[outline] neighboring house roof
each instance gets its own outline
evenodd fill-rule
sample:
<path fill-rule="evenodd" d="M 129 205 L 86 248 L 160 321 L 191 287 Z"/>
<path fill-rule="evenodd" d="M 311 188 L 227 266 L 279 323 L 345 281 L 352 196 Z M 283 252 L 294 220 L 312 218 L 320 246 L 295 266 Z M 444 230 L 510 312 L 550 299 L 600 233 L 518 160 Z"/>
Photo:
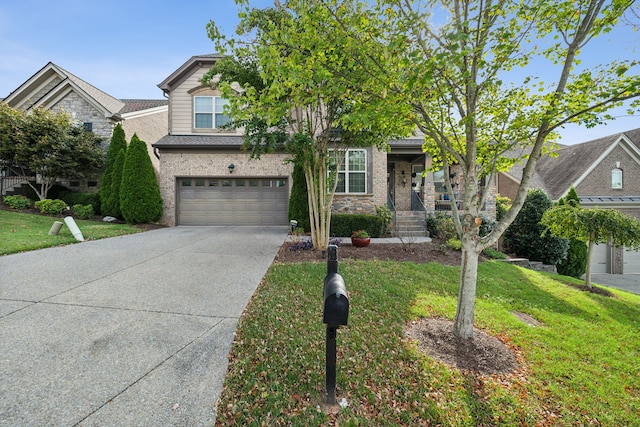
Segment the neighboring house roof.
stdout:
<path fill-rule="evenodd" d="M 242 146 L 244 140 L 243 136 L 233 135 L 167 135 L 152 145 L 157 148 L 201 148 L 205 147 L 226 148 L 228 147 L 235 148 Z"/>
<path fill-rule="evenodd" d="M 621 144 L 640 159 L 640 128 L 629 131 L 612 135 L 583 143 L 564 147 L 557 152 L 557 157 L 545 156 L 539 160 L 536 171 L 544 183 L 544 187 L 551 199 L 556 200 L 566 195 L 571 186 L 577 186 L 599 163 L 603 161 L 612 150 Z"/>
<path fill-rule="evenodd" d="M 168 100 L 164 99 L 159 99 L 155 100 L 151 99 L 122 99 L 121 101 L 125 104 L 124 108 L 120 110 L 120 114 L 126 114 L 136 112 L 168 106 Z"/>
<path fill-rule="evenodd" d="M 29 109 L 41 106 L 48 107 L 58 102 L 72 90 L 108 117 L 116 119 L 154 113 L 168 109 L 168 99 L 128 99 L 120 100 L 108 94 L 52 62 L 49 62 L 8 96 L 4 101 L 13 108 Z"/>
<path fill-rule="evenodd" d="M 218 54 L 207 54 L 203 55 L 199 55 L 193 56 L 157 86 L 166 93 L 170 92 L 185 80 L 192 75 L 195 69 L 199 69 L 203 66 L 212 66 L 219 60 L 223 58 L 223 56 Z"/>
<path fill-rule="evenodd" d="M 120 111 L 125 105 L 123 102 L 109 95 L 59 66 L 50 61 L 41 69 L 8 96 L 4 101 L 13 108 L 19 108 L 28 109 L 41 106 L 47 107 L 55 104 L 65 97 L 70 91 L 74 91 L 106 116 L 117 118 Z M 60 81 L 56 82 L 56 75 Z M 32 99 L 35 95 L 38 99 Z"/>

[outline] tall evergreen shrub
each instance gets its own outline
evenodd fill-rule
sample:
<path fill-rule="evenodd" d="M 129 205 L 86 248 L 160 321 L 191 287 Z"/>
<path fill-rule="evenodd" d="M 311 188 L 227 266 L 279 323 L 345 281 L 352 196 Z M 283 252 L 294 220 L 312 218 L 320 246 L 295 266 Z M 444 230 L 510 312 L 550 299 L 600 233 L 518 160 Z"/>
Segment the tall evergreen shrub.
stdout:
<path fill-rule="evenodd" d="M 125 156 L 120 192 L 120 207 L 123 218 L 130 224 L 154 222 L 160 219 L 162 215 L 162 201 L 158 184 L 151 160 L 148 154 L 146 143 L 142 141 L 134 134 L 127 150 Z"/>
<path fill-rule="evenodd" d="M 113 204 L 112 216 L 120 218 L 122 217 L 122 214 L 120 198 L 120 192 L 122 181 L 123 171 L 125 160 L 126 155 L 125 150 L 121 149 L 117 156 L 113 166 L 111 189 L 111 195 L 114 199 Z"/>
<path fill-rule="evenodd" d="M 504 242 L 506 251 L 534 261 L 541 261 L 546 264 L 556 265 L 566 257 L 569 243 L 567 239 L 559 238 L 547 233 L 543 236 L 545 228 L 539 223 L 545 211 L 554 205 L 542 189 L 532 189 L 527 195 L 524 205 L 513 222 L 504 233 Z"/>
<path fill-rule="evenodd" d="M 119 195 L 113 194 L 112 190 L 113 174 L 113 166 L 120 150 L 126 150 L 127 146 L 126 142 L 125 133 L 119 122 L 114 128 L 109 146 L 107 152 L 107 156 L 105 168 L 100 180 L 100 185 L 99 192 L 101 203 L 101 211 L 103 215 L 120 216 L 115 213 L 119 204 Z"/>
<path fill-rule="evenodd" d="M 581 278 L 584 273 L 585 275 L 588 255 L 588 248 L 586 243 L 573 238 L 569 239 L 569 246 L 566 259 L 560 261 L 557 265 L 557 273 L 577 278 Z M 562 203 L 567 204 L 576 208 L 580 208 L 580 199 L 574 187 L 572 185 L 565 199 L 560 199 L 559 204 Z"/>
<path fill-rule="evenodd" d="M 289 201 L 288 214 L 289 220 L 296 220 L 298 223 L 298 228 L 306 231 L 310 231 L 310 227 L 309 208 L 307 186 L 303 167 L 301 165 L 295 164 L 292 174 L 292 187 Z"/>

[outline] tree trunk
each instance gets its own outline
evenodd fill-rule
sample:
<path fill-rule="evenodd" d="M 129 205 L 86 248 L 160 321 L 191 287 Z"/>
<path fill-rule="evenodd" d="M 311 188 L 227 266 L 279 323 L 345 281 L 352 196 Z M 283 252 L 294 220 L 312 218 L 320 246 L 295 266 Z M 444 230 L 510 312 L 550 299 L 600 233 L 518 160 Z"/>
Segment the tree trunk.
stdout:
<path fill-rule="evenodd" d="M 462 253 L 461 272 L 457 306 L 454 325 L 454 335 L 460 338 L 469 339 L 473 339 L 474 314 L 476 291 L 477 273 L 479 254 L 475 249 L 471 243 L 463 244 Z"/>
<path fill-rule="evenodd" d="M 591 259 L 593 250 L 594 242 L 593 244 L 593 239 L 590 239 L 588 243 L 588 247 L 587 260 L 585 276 L 585 284 L 590 288 L 592 287 L 591 282 Z"/>

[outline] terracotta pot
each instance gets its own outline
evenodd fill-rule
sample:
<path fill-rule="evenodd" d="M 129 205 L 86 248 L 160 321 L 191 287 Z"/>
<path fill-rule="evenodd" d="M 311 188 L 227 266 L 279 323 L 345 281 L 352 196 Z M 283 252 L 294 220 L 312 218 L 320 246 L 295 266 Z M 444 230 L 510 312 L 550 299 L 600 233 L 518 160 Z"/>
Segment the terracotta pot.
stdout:
<path fill-rule="evenodd" d="M 352 237 L 351 236 L 351 241 L 353 246 L 358 247 L 367 247 L 370 243 L 370 238 Z"/>

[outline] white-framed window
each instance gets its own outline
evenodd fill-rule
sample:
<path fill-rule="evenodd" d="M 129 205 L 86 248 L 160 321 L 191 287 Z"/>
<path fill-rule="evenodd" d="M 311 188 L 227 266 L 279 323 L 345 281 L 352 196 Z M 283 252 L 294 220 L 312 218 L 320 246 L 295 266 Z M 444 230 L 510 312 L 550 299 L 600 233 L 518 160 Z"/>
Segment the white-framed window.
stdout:
<path fill-rule="evenodd" d="M 230 117 L 224 113 L 224 106 L 228 104 L 228 100 L 218 96 L 194 96 L 194 128 L 199 129 L 209 129 L 218 128 L 224 125 L 230 121 Z"/>
<path fill-rule="evenodd" d="M 336 188 L 335 193 L 350 194 L 366 194 L 367 170 L 367 155 L 365 149 L 350 149 L 345 151 L 341 150 L 332 151 L 334 155 L 338 154 L 346 156 L 342 160 L 340 167 L 337 173 L 338 182 Z"/>
<path fill-rule="evenodd" d="M 617 168 L 612 170 L 611 175 L 611 188 L 614 189 L 622 189 L 623 181 L 623 171 Z"/>

